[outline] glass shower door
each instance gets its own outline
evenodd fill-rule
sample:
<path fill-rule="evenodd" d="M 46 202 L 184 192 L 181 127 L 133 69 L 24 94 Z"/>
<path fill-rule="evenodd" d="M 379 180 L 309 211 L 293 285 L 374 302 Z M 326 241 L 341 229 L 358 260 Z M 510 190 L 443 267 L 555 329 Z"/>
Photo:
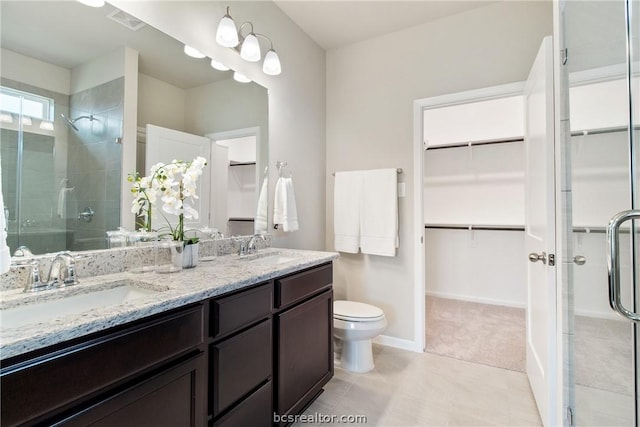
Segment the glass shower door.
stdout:
<path fill-rule="evenodd" d="M 567 307 L 569 350 L 566 366 L 570 370 L 568 402 L 575 426 L 637 426 L 638 350 L 638 323 L 611 309 L 622 306 L 634 314 L 640 310 L 640 261 L 640 194 L 638 126 L 640 89 L 637 78 L 640 74 L 638 40 L 640 21 L 638 0 L 585 1 L 567 1 L 562 3 L 564 36 L 568 60 L 564 68 L 568 73 L 571 135 L 566 153 L 571 183 L 570 207 L 567 211 L 573 227 L 569 243 L 573 252 L 568 264 Z M 618 283 L 610 296 L 609 281 L 613 270 Z M 617 230 L 612 234 L 609 225 L 612 218 L 620 219 Z M 619 243 L 612 252 L 610 239 Z"/>

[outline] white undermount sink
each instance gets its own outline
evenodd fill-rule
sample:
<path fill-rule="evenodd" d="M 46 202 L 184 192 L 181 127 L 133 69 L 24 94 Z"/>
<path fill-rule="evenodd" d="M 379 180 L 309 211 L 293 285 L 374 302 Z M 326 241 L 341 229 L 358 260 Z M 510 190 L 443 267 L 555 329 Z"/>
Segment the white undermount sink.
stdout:
<path fill-rule="evenodd" d="M 71 293 L 67 296 L 51 295 L 52 298 L 47 298 L 46 291 L 41 291 L 31 300 L 20 305 L 0 310 L 0 327 L 9 329 L 33 324 L 46 322 L 58 318 L 74 314 L 81 314 L 93 310 L 135 301 L 164 290 L 138 286 L 136 281 L 122 280 L 107 284 L 107 288 L 101 287 L 97 290 L 81 293 L 77 292 L 78 288 L 70 288 L 63 290 Z"/>

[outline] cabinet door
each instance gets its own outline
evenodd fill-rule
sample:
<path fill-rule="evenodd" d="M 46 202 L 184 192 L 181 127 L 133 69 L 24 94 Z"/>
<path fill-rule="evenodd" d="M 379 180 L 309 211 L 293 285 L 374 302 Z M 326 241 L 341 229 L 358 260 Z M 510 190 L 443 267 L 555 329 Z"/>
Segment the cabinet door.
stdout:
<path fill-rule="evenodd" d="M 277 343 L 278 349 L 276 406 L 278 415 L 294 414 L 300 411 L 313 400 L 333 375 L 333 345 L 332 310 L 333 292 L 329 290 L 308 301 L 283 312 L 277 316 Z"/>
<path fill-rule="evenodd" d="M 262 383 L 271 377 L 272 371 L 272 321 L 269 319 L 239 334 L 211 346 L 211 363 L 209 383 L 210 394 L 209 398 L 213 416 L 216 417 L 221 413 L 249 394 Z"/>
<path fill-rule="evenodd" d="M 203 352 L 184 362 L 114 395 L 54 425 L 107 427 L 118 426 L 153 427 L 204 426 L 206 422 L 205 408 L 206 396 L 206 388 L 205 357 Z"/>

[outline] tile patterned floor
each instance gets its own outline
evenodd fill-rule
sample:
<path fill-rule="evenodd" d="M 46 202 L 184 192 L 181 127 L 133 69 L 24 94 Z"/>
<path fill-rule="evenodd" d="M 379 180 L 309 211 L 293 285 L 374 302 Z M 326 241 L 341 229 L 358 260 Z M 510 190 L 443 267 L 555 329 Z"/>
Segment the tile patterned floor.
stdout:
<path fill-rule="evenodd" d="M 368 422 L 354 425 L 381 426 L 542 426 L 526 376 L 522 373 L 464 361 L 427 353 L 415 353 L 390 347 L 374 345 L 375 369 L 369 373 L 361 374 L 347 372 L 336 366 L 335 376 L 325 387 L 325 391 L 304 414 L 311 416 L 316 413 L 326 415 L 365 415 Z M 295 426 L 332 425 L 349 425 L 325 423 L 317 424 L 299 423 Z"/>

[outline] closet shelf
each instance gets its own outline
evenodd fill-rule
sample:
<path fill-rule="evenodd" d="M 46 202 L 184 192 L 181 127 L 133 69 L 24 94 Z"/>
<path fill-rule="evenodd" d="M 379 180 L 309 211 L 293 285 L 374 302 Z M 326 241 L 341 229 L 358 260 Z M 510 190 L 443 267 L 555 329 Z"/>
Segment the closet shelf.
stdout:
<path fill-rule="evenodd" d="M 239 162 L 231 161 L 229 166 L 243 166 L 252 165 L 256 165 L 256 163 L 255 161 L 251 162 Z"/>
<path fill-rule="evenodd" d="M 455 143 L 449 144 L 445 144 L 434 146 L 428 146 L 425 151 L 453 148 L 470 147 L 488 145 L 505 144 L 509 143 L 524 142 L 524 137 L 515 137 L 513 138 L 495 139 L 478 141 Z"/>
<path fill-rule="evenodd" d="M 507 231 L 524 231 L 524 226 L 518 225 L 481 225 L 471 224 L 467 225 L 461 224 L 425 224 L 425 229 L 439 229 L 472 230 L 484 230 Z"/>

